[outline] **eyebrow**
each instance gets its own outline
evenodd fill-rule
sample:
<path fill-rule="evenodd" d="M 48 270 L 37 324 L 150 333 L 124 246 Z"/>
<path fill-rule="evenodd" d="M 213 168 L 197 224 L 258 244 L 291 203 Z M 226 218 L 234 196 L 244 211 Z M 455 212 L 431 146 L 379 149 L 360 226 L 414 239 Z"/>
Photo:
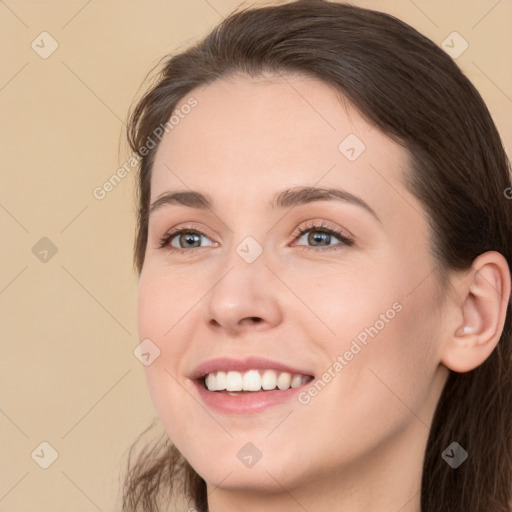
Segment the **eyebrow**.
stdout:
<path fill-rule="evenodd" d="M 375 212 L 364 200 L 357 196 L 352 194 L 345 190 L 332 188 L 302 187 L 294 187 L 282 191 L 276 194 L 269 204 L 271 208 L 291 208 L 313 202 L 318 201 L 340 201 L 358 206 L 370 213 L 378 222 L 382 222 Z M 174 192 L 170 191 L 162 194 L 151 204 L 148 214 L 149 215 L 167 205 L 180 205 L 203 210 L 212 209 L 213 203 L 204 195 L 196 191 L 180 191 Z"/>

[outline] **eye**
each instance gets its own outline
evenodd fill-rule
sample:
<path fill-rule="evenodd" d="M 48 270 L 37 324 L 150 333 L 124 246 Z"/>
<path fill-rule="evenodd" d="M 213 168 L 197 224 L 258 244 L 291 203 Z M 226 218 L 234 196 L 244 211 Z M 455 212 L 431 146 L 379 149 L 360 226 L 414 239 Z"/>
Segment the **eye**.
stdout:
<path fill-rule="evenodd" d="M 320 221 L 311 221 L 310 224 L 300 227 L 293 234 L 294 238 L 313 245 L 301 245 L 302 249 L 325 250 L 338 250 L 346 246 L 353 246 L 354 240 L 343 233 L 338 229 L 327 225 Z M 213 242 L 209 243 L 203 243 L 204 239 L 209 240 L 207 236 L 195 227 L 188 226 L 166 232 L 161 238 L 158 247 L 166 248 L 172 252 L 187 253 L 193 253 L 193 249 L 210 246 L 217 247 L 219 243 Z M 332 244 L 333 239 L 338 239 L 339 243 Z"/>
<path fill-rule="evenodd" d="M 193 227 L 185 227 L 165 233 L 160 239 L 159 248 L 167 248 L 173 252 L 179 252 L 183 253 L 192 251 L 189 250 L 211 245 L 218 246 L 214 241 L 212 244 L 203 244 L 201 238 L 201 237 L 208 238 L 205 234 Z"/>
<path fill-rule="evenodd" d="M 300 242 L 301 240 L 313 245 L 303 247 L 315 250 L 322 250 L 322 248 L 328 247 L 328 250 L 338 250 L 346 246 L 352 246 L 355 241 L 343 233 L 338 229 L 327 225 L 322 222 L 312 221 L 311 224 L 298 228 L 294 235 Z M 335 244 L 330 244 L 334 239 L 338 239 L 341 243 Z"/>

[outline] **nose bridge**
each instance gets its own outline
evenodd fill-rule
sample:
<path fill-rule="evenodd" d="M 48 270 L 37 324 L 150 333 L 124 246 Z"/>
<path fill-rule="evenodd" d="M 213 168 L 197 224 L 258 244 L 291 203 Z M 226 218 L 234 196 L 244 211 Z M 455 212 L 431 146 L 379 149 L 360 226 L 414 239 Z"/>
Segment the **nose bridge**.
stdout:
<path fill-rule="evenodd" d="M 274 325 L 280 321 L 281 315 L 279 304 L 275 291 L 269 285 L 272 274 L 267 267 L 268 256 L 262 245 L 252 236 L 246 236 L 238 244 L 234 243 L 228 254 L 221 259 L 222 263 L 218 270 L 218 276 L 207 298 L 207 305 L 205 309 L 206 321 L 211 324 L 222 326 L 232 331 L 238 329 L 249 321 L 253 323 Z"/>

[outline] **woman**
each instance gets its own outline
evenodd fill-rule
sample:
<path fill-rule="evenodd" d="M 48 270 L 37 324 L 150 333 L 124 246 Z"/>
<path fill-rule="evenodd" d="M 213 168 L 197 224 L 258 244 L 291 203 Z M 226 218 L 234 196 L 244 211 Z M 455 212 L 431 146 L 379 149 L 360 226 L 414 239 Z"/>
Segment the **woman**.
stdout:
<path fill-rule="evenodd" d="M 129 127 L 130 146 L 140 158 L 138 224 L 134 261 L 139 275 L 139 336 L 152 356 L 146 368 L 150 394 L 168 437 L 129 463 L 123 510 L 159 510 L 174 497 L 184 496 L 193 511 L 399 511 L 405 512 L 510 511 L 512 480 L 511 284 L 512 248 L 512 209 L 509 164 L 496 129 L 481 97 L 448 55 L 415 30 L 387 14 L 320 0 L 302 0 L 283 5 L 244 10 L 230 16 L 197 45 L 167 60 L 157 80 L 132 111 Z"/>

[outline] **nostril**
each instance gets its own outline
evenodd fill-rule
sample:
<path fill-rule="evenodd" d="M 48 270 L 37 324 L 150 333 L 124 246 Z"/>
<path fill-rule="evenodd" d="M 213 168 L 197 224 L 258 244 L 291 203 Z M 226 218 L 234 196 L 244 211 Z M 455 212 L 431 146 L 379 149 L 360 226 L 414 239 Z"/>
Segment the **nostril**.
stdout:
<path fill-rule="evenodd" d="M 239 321 L 240 325 L 247 324 L 258 324 L 262 322 L 264 320 L 260 317 L 244 317 L 240 322 Z"/>

